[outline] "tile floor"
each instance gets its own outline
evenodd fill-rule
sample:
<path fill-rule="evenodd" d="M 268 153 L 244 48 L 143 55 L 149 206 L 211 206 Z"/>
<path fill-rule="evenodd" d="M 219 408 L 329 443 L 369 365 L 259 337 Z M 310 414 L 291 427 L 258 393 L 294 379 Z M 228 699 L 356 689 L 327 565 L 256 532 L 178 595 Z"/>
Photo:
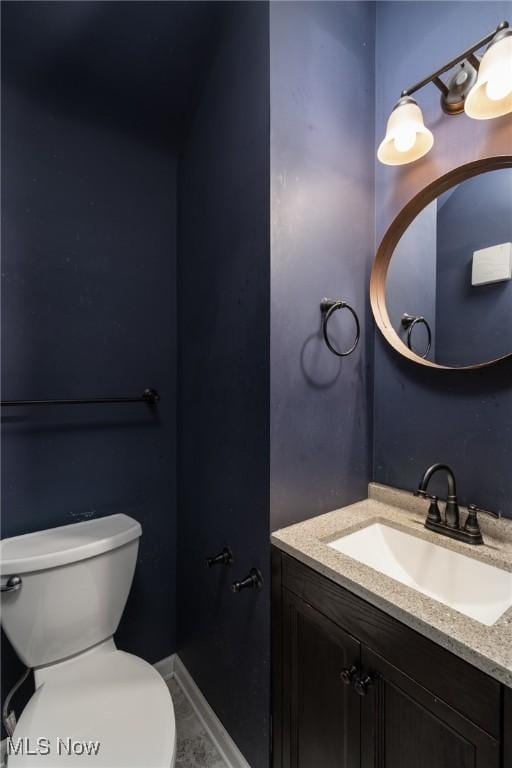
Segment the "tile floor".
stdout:
<path fill-rule="evenodd" d="M 170 679 L 168 683 L 174 705 L 176 719 L 177 737 L 177 751 L 176 768 L 226 768 L 226 764 L 221 757 L 215 746 L 206 732 L 187 699 L 175 679 Z"/>

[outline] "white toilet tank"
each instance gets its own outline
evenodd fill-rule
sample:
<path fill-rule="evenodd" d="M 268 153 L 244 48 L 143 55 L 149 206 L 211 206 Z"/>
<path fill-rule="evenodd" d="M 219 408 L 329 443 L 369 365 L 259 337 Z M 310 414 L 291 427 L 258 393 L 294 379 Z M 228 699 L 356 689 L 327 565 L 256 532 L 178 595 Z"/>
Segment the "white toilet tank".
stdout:
<path fill-rule="evenodd" d="M 14 648 L 26 666 L 33 668 L 57 662 L 83 651 L 112 636 L 118 627 L 131 586 L 136 562 L 141 526 L 137 521 L 123 513 L 6 539 L 0 542 L 0 572 L 2 587 L 17 584 L 11 577 L 20 577 L 21 581 L 17 589 L 1 592 L 1 624 Z"/>

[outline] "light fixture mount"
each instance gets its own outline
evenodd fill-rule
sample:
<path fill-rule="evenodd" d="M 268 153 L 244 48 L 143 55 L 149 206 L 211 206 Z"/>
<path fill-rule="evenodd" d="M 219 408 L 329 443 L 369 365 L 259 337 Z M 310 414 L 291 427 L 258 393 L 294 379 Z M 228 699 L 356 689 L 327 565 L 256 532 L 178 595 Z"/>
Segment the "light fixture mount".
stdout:
<path fill-rule="evenodd" d="M 464 111 L 464 100 L 476 81 L 480 64 L 475 52 L 487 45 L 491 47 L 504 38 L 512 35 L 512 31 L 508 21 L 503 20 L 494 31 L 484 37 L 438 69 L 412 86 L 403 90 L 400 96 L 405 97 L 410 96 L 432 82 L 441 92 L 441 101 L 443 109 L 447 114 L 458 114 Z M 448 84 L 441 80 L 441 75 L 453 69 L 457 67 Z"/>
<path fill-rule="evenodd" d="M 465 99 L 468 94 L 476 82 L 478 75 L 478 67 L 473 64 L 470 59 L 465 59 L 458 64 L 456 69 L 446 85 L 446 92 L 441 92 L 441 106 L 444 112 L 449 115 L 456 115 L 464 112 Z"/>

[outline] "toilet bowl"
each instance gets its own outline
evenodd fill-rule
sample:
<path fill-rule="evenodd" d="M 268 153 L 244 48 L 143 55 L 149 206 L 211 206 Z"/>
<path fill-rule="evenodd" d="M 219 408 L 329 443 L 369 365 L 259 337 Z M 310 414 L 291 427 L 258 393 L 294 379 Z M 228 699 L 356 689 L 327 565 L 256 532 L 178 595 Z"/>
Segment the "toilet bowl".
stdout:
<path fill-rule="evenodd" d="M 20 716 L 8 749 L 8 768 L 90 766 L 97 768 L 171 768 L 175 762 L 176 737 L 173 705 L 167 685 L 153 667 L 142 659 L 117 649 L 113 639 L 131 587 L 141 532 L 140 524 L 124 514 L 111 516 L 7 539 L 0 543 L 0 572 L 2 584 L 2 627 L 23 662 L 34 671 L 35 692 Z"/>

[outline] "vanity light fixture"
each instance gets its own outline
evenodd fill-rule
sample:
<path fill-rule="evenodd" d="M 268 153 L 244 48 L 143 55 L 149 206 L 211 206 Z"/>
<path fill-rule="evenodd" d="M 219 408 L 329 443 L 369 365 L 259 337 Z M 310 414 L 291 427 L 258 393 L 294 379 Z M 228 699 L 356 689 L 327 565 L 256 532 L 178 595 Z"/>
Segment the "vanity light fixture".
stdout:
<path fill-rule="evenodd" d="M 400 165 L 412 162 L 427 154 L 434 142 L 433 134 L 424 124 L 422 112 L 416 101 L 410 95 L 402 95 L 392 112 L 388 120 L 386 134 L 378 149 L 377 157 L 383 164 L 392 165 Z"/>
<path fill-rule="evenodd" d="M 400 165 L 412 162 L 427 154 L 435 142 L 432 133 L 424 124 L 422 112 L 412 95 L 431 82 L 441 91 L 441 105 L 444 112 L 450 115 L 465 113 L 475 119 L 488 119 L 501 116 L 512 112 L 512 31 L 507 21 L 503 21 L 495 30 L 446 64 L 411 87 L 404 89 L 388 120 L 386 134 L 378 149 L 377 156 L 382 163 L 389 165 Z M 439 76 L 455 67 L 457 68 L 447 84 Z M 489 46 L 480 60 L 474 53 L 485 45 Z"/>
<path fill-rule="evenodd" d="M 477 80 L 467 97 L 465 105 L 466 114 L 475 119 L 488 119 L 501 116 L 512 112 L 512 30 L 507 26 L 499 29 L 481 60 Z"/>

